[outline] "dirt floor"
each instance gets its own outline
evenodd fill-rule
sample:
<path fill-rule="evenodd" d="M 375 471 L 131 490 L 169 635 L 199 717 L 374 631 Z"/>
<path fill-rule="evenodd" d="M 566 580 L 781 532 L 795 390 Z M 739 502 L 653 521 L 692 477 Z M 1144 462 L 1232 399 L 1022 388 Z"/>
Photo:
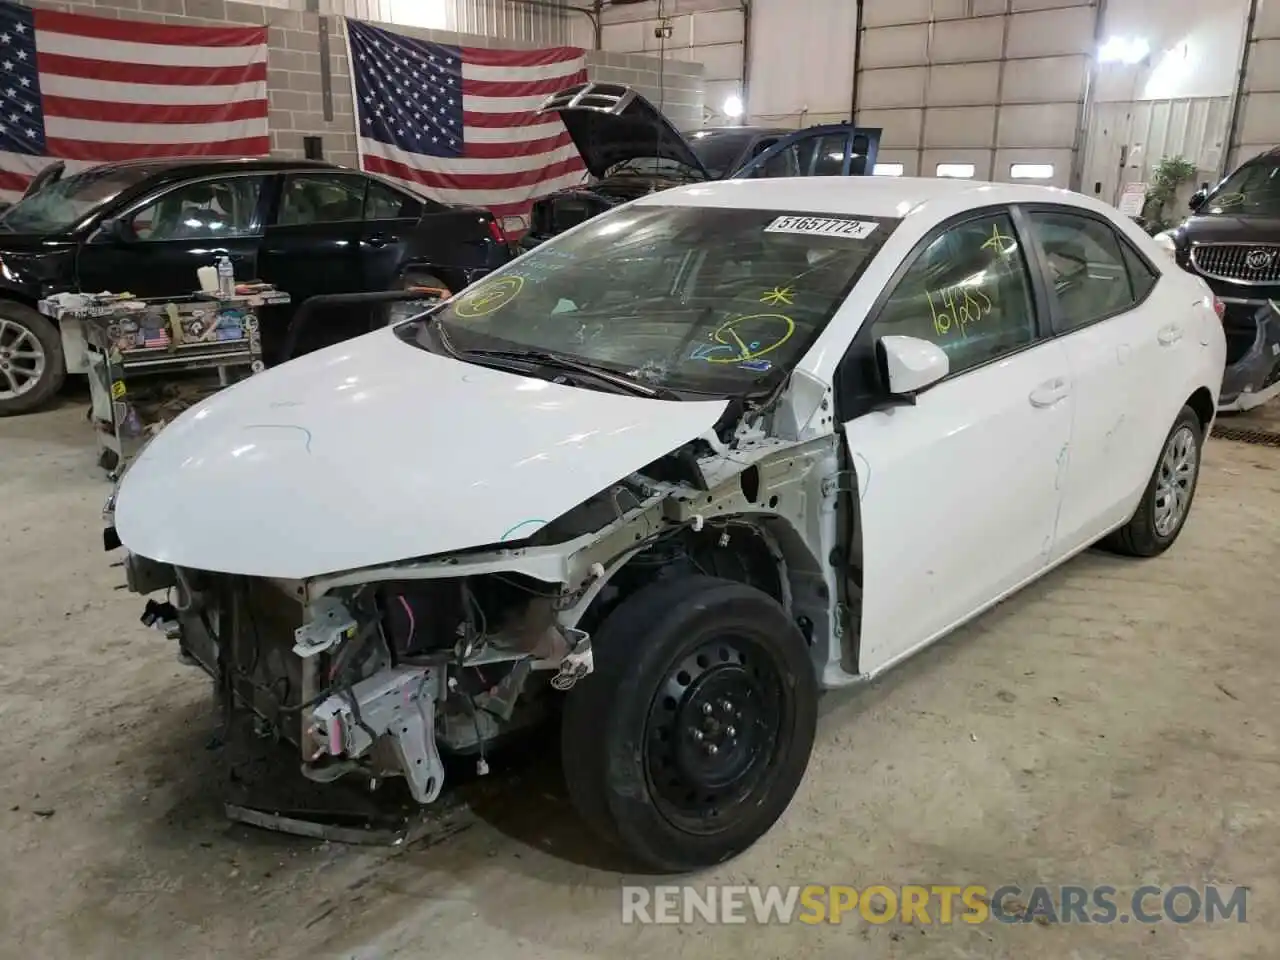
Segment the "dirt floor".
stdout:
<path fill-rule="evenodd" d="M 1211 444 L 1194 513 L 1179 545 L 1163 558 L 1141 563 L 1088 553 L 868 689 L 827 699 L 808 778 L 781 823 L 749 853 L 695 882 L 803 884 L 1112 885 L 1124 894 L 1143 884 L 1248 886 L 1248 923 L 871 925 L 855 918 L 839 926 L 623 926 L 619 885 L 655 881 L 619 874 L 566 810 L 554 758 L 521 755 L 441 818 L 431 838 L 394 851 L 278 836 L 226 822 L 221 807 L 225 774 L 209 739 L 215 723 L 206 680 L 176 662 L 173 644 L 138 624 L 140 606 L 101 550 L 99 512 L 108 489 L 95 461 L 81 402 L 48 413 L 0 422 L 0 770 L 0 957 L 559 958 L 627 955 L 636 958 L 985 958 L 1089 960 L 1123 957 L 1271 959 L 1280 935 L 1280 673 L 1280 451 L 1218 440 Z"/>

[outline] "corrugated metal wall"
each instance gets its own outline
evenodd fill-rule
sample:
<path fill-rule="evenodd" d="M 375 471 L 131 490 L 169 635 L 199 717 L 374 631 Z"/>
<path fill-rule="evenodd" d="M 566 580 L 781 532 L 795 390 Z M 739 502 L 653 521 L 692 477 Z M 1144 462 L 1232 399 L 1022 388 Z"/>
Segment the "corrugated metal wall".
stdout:
<path fill-rule="evenodd" d="M 750 43 L 749 110 L 752 121 L 771 125 L 797 127 L 818 123 L 847 121 L 851 117 L 858 4 L 849 0 L 805 0 L 802 13 L 798 0 L 753 0 Z"/>
<path fill-rule="evenodd" d="M 858 73 L 858 123 L 884 128 L 879 158 L 883 167 L 900 164 L 900 174 L 931 176 L 947 171 L 981 180 L 1010 180 L 1015 171 L 1049 173 L 1032 181 L 1068 187 L 1075 161 L 1090 59 L 1095 42 L 1096 0 L 865 0 L 862 61 Z"/>
<path fill-rule="evenodd" d="M 1257 154 L 1280 144 L 1280 0 L 1259 0 L 1257 15 L 1249 45 L 1247 74 L 1241 99 L 1239 117 L 1228 164 L 1229 168 Z"/>
<path fill-rule="evenodd" d="M 1199 173 L 1194 181 L 1184 186 L 1182 199 L 1187 199 L 1202 180 L 1215 180 L 1222 163 L 1230 113 L 1230 97 L 1104 103 L 1095 104 L 1091 113 L 1081 191 L 1111 203 L 1117 203 L 1125 183 L 1150 182 L 1155 166 L 1165 157 L 1182 156 L 1196 164 Z"/>
<path fill-rule="evenodd" d="M 715 125 L 732 122 L 721 110 L 729 96 L 741 97 L 743 84 L 744 26 L 745 18 L 742 4 L 737 0 L 648 0 L 642 3 L 622 5 L 607 9 L 603 17 L 602 48 L 612 53 L 636 54 L 702 64 L 705 87 L 706 124 Z M 671 37 L 657 35 L 664 26 L 670 29 Z"/>

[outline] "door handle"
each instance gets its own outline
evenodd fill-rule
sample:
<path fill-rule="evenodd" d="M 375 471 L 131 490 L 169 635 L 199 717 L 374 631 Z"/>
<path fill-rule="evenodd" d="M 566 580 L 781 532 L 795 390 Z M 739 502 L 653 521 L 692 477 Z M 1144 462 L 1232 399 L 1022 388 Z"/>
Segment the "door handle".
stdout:
<path fill-rule="evenodd" d="M 379 234 L 375 234 L 366 238 L 365 242 L 369 247 L 380 248 L 385 246 L 390 242 L 389 238 L 384 235 Z"/>
<path fill-rule="evenodd" d="M 1169 324 L 1160 330 L 1158 334 L 1158 342 L 1163 346 L 1171 346 L 1180 341 L 1183 335 L 1183 330 L 1178 324 Z"/>
<path fill-rule="evenodd" d="M 1059 377 L 1045 382 L 1032 391 L 1029 397 L 1031 404 L 1038 408 L 1046 408 L 1053 407 L 1068 395 L 1069 391 L 1067 382 L 1065 378 Z"/>

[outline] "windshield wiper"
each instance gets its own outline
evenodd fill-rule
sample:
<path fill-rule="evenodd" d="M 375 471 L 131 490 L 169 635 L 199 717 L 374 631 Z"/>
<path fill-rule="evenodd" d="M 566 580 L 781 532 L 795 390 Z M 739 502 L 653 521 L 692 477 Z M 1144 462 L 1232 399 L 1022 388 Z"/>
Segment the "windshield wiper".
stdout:
<path fill-rule="evenodd" d="M 520 370 L 539 367 L 567 371 L 588 376 L 596 380 L 608 383 L 630 393 L 647 397 L 665 399 L 679 399 L 678 394 L 666 388 L 648 385 L 589 363 L 555 353 L 536 350 L 511 351 L 478 349 L 462 351 L 458 354 L 461 358 L 480 361 L 497 361 L 509 369 L 513 366 Z"/>

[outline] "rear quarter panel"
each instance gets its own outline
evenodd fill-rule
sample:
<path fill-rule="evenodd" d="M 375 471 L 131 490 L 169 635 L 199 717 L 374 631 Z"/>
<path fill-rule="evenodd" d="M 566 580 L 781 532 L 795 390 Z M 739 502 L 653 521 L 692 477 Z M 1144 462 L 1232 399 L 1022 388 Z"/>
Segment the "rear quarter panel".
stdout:
<path fill-rule="evenodd" d="M 485 211 L 466 208 L 448 208 L 443 210 L 426 212 L 419 221 L 407 246 L 399 271 L 401 275 L 410 267 L 434 274 L 449 284 L 451 291 L 456 292 L 511 259 L 512 255 L 509 245 L 496 241 L 491 232 L 492 217 Z"/>

